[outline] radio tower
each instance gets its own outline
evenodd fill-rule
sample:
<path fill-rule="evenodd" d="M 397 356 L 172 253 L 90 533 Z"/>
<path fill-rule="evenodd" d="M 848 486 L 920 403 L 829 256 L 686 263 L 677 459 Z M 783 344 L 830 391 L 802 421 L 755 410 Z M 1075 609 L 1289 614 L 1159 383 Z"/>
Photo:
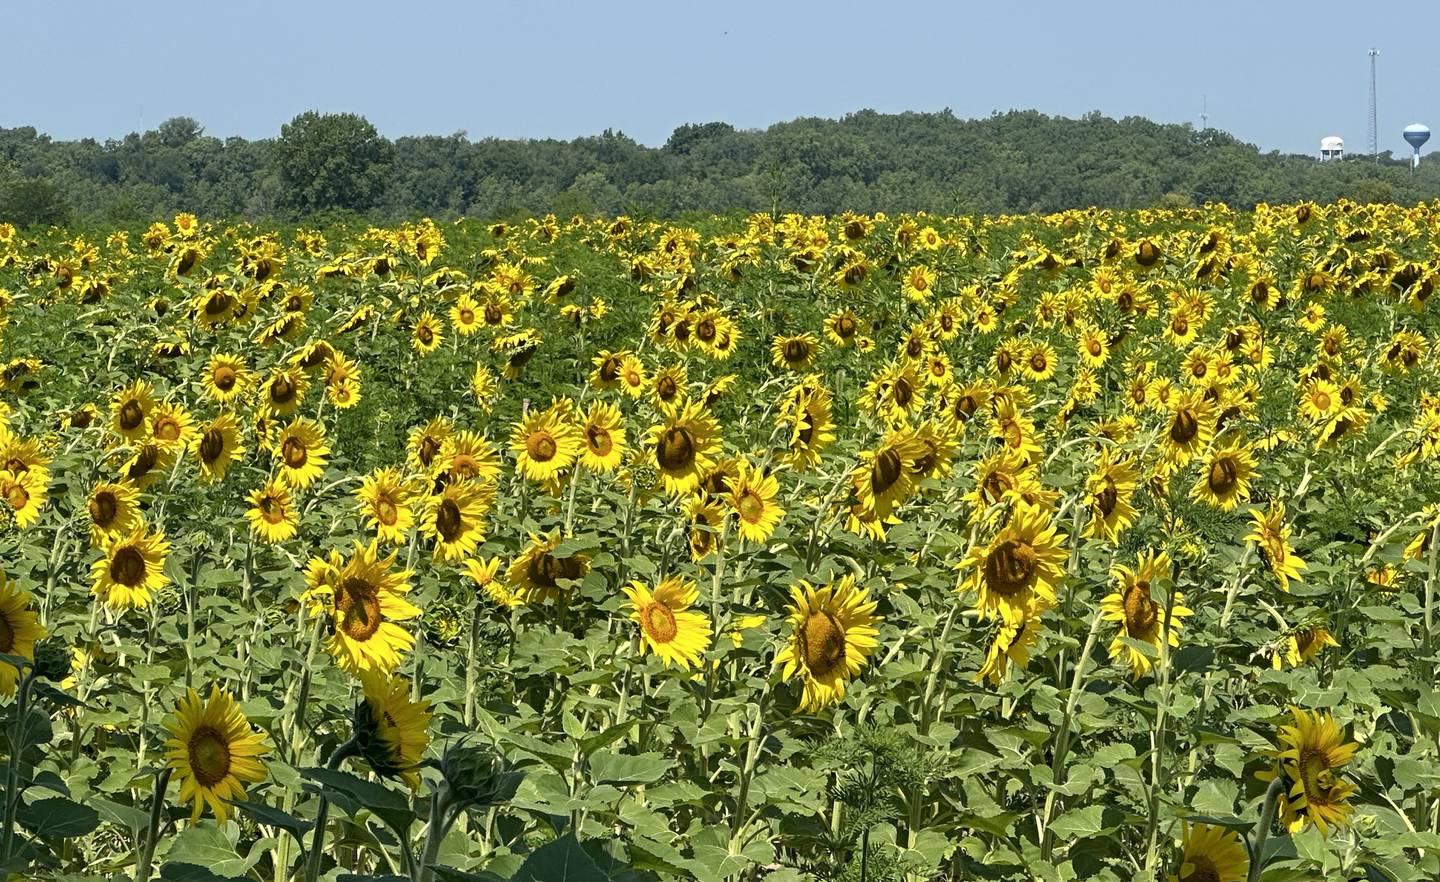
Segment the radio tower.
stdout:
<path fill-rule="evenodd" d="M 1377 113 L 1376 66 L 1376 60 L 1379 54 L 1378 50 L 1372 47 L 1369 51 L 1370 69 L 1369 112 L 1368 146 L 1374 162 L 1378 163 L 1378 136 Z"/>

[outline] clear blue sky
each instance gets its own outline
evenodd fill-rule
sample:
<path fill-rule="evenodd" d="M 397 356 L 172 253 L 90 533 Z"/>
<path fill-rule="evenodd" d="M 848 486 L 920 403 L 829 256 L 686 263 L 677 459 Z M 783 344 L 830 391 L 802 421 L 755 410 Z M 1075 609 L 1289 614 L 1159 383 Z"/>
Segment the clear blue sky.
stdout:
<path fill-rule="evenodd" d="M 612 128 L 655 146 L 679 123 L 721 120 L 749 129 L 800 116 L 836 116 L 865 107 L 885 111 L 950 109 L 965 118 L 1018 107 L 1074 117 L 1090 110 L 1198 125 L 1204 100 L 1211 124 L 1267 149 L 1313 153 L 1322 135 L 1340 134 L 1352 152 L 1365 151 L 1369 47 L 1379 47 L 1380 147 L 1405 152 L 1400 129 L 1421 120 L 1440 131 L 1440 3 L 1290 2 L 1005 2 L 694 2 L 444 2 L 334 3 L 204 0 L 140 3 L 0 0 L 7 85 L 0 94 L 0 126 L 32 125 L 58 138 L 117 137 L 176 115 L 192 115 L 214 136 L 273 137 L 282 123 L 305 109 L 362 112 L 387 136 L 464 131 L 471 137 L 573 137 Z"/>

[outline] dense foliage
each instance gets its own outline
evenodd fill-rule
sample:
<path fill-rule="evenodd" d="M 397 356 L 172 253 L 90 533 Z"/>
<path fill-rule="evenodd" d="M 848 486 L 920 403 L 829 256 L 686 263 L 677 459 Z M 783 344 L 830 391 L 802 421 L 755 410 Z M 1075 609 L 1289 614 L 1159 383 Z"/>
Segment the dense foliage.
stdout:
<path fill-rule="evenodd" d="M 1440 876 L 1440 703 L 1436 691 L 1440 532 L 1440 329 L 1429 309 L 1440 280 L 1440 207 L 1341 204 L 979 217 L 758 214 L 681 226 L 622 218 L 301 229 L 203 223 L 187 214 L 130 231 L 24 233 L 0 223 L 0 742 L 5 762 L 0 871 L 31 879 L 523 882 L 1073 880 L 1432 880 Z"/>
<path fill-rule="evenodd" d="M 1022 111 L 963 121 L 946 112 L 888 115 L 864 110 L 839 120 L 803 119 L 745 132 L 723 123 L 680 126 L 661 148 L 646 147 L 618 132 L 564 141 L 470 140 L 462 134 L 379 140 L 362 117 L 302 113 L 276 141 L 209 138 L 191 118 L 169 119 L 157 129 L 115 141 L 57 142 L 29 128 L 0 130 L 0 182 L 36 177 L 52 184 L 78 218 L 121 223 L 184 210 L 220 217 L 260 219 L 338 207 L 357 210 L 376 220 L 469 216 L 494 218 L 533 214 L 618 213 L 673 217 L 687 212 L 780 211 L 835 214 L 845 210 L 965 213 L 1045 212 L 1084 207 L 1135 207 L 1219 202 L 1246 209 L 1260 202 L 1415 201 L 1440 196 L 1440 163 L 1426 163 L 1413 175 L 1404 160 L 1353 158 L 1336 164 L 1260 151 L 1222 132 L 1091 114 L 1075 120 Z M 7 199 L 0 185 L 0 220 L 46 223 L 51 216 Z"/>

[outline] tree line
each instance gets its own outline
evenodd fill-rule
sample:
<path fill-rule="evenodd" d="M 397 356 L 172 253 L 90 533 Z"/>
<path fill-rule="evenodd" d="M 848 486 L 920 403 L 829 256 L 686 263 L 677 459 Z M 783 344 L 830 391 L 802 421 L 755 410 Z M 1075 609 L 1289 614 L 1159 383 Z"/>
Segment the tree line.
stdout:
<path fill-rule="evenodd" d="M 617 130 L 571 140 L 471 140 L 464 134 L 386 139 L 361 115 L 306 112 L 289 121 L 273 139 L 215 138 L 189 117 L 172 118 L 149 131 L 114 140 L 55 140 L 29 127 L 0 128 L 0 218 L 23 225 L 81 222 L 127 223 L 187 211 L 210 218 L 315 219 L 341 213 L 381 222 L 424 215 L 437 218 L 628 213 L 655 216 L 769 210 L 811 213 L 924 211 L 952 213 L 1048 212 L 1086 206 L 1125 208 L 1222 202 L 1241 209 L 1262 202 L 1358 200 L 1412 202 L 1440 197 L 1440 159 L 1410 171 L 1408 156 L 1352 157 L 1336 163 L 1260 150 L 1218 130 L 1089 113 L 1077 120 L 1018 110 L 967 121 L 948 112 L 884 114 L 863 110 L 838 119 L 804 118 L 758 130 L 740 130 L 721 122 L 682 125 L 659 147 L 646 147 Z"/>

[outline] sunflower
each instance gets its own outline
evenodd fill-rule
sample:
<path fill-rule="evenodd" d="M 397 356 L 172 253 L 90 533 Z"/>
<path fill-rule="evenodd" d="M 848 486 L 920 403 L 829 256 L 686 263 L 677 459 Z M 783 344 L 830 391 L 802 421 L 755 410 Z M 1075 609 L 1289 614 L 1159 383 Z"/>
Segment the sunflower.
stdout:
<path fill-rule="evenodd" d="M 33 468 L 18 473 L 7 469 L 0 471 L 0 495 L 12 510 L 15 524 L 22 529 L 28 527 L 38 519 L 47 499 L 49 480 L 48 470 L 41 468 Z"/>
<path fill-rule="evenodd" d="M 1034 420 L 1022 413 L 1019 404 L 1010 398 L 996 401 L 995 411 L 990 428 L 991 436 L 1001 441 L 1006 449 L 1015 454 L 1028 464 L 1039 460 L 1043 452 L 1038 432 Z"/>
<path fill-rule="evenodd" d="M 1083 534 L 1088 538 L 1097 538 L 1112 542 L 1135 521 L 1137 513 L 1132 501 L 1139 475 L 1132 462 L 1127 458 L 1115 459 L 1107 448 L 1088 482 L 1088 505 L 1091 513 Z"/>
<path fill-rule="evenodd" d="M 439 464 L 439 456 L 447 440 L 453 434 L 454 429 L 450 422 L 443 417 L 436 417 L 424 426 L 412 429 L 409 435 L 407 446 L 407 461 L 418 470 L 430 475 Z"/>
<path fill-rule="evenodd" d="M 742 459 L 737 477 L 730 485 L 729 502 L 738 519 L 738 533 L 741 539 L 764 544 L 786 513 L 776 502 L 779 488 L 778 479 L 772 474 L 766 474 L 751 466 L 747 460 Z"/>
<path fill-rule="evenodd" d="M 323 473 L 327 464 L 330 449 L 326 442 L 325 430 L 321 424 L 300 416 L 286 426 L 278 435 L 274 449 L 281 478 L 291 487 L 302 489 L 315 482 Z"/>
<path fill-rule="evenodd" d="M 647 446 L 650 450 L 666 491 L 675 497 L 691 493 L 715 464 L 715 458 L 720 452 L 719 428 L 714 420 L 697 402 L 687 403 L 679 413 L 668 418 L 664 424 L 653 426 L 648 430 Z"/>
<path fill-rule="evenodd" d="M 240 438 L 240 426 L 233 414 L 223 413 L 203 427 L 192 439 L 191 448 L 199 463 L 202 483 L 207 483 L 222 480 L 229 468 L 244 450 Z"/>
<path fill-rule="evenodd" d="M 248 495 L 250 506 L 245 513 L 245 517 L 254 533 L 272 545 L 293 538 L 297 530 L 299 521 L 299 512 L 295 505 L 291 491 L 283 481 L 271 480 Z"/>
<path fill-rule="evenodd" d="M 36 614 L 31 608 L 32 595 L 0 573 L 0 653 L 34 660 L 34 644 L 46 634 Z M 0 694 L 14 695 L 19 677 L 19 669 L 7 662 L 0 662 Z"/>
<path fill-rule="evenodd" d="M 783 399 L 776 421 L 789 429 L 787 458 L 792 466 L 802 470 L 819 464 L 822 451 L 835 440 L 831 394 L 820 382 L 818 377 L 810 376 L 794 387 Z"/>
<path fill-rule="evenodd" d="M 798 675 L 804 684 L 799 710 L 820 710 L 843 699 L 847 683 L 859 674 L 877 643 L 879 617 L 874 614 L 878 602 L 869 599 L 867 590 L 856 586 L 853 576 L 846 575 L 837 583 L 818 588 L 803 580 L 791 589 L 792 602 L 787 609 L 792 630 L 787 644 L 776 656 L 775 665 L 783 666 L 782 675 L 786 682 Z"/>
<path fill-rule="evenodd" d="M 244 360 L 237 356 L 222 354 L 215 354 L 208 360 L 201 384 L 206 395 L 218 403 L 224 404 L 234 400 L 246 391 L 251 380 L 251 375 Z"/>
<path fill-rule="evenodd" d="M 627 351 L 612 352 L 607 349 L 603 349 L 591 359 L 595 369 L 589 375 L 589 384 L 597 389 L 610 390 L 621 388 L 622 383 L 622 374 L 626 359 L 631 354 Z"/>
<path fill-rule="evenodd" d="M 1312 660 L 1327 646 L 1340 646 L 1328 629 L 1316 624 L 1307 624 L 1293 629 L 1284 635 L 1278 646 L 1272 650 L 1272 667 L 1276 670 L 1280 670 L 1286 665 L 1297 667 Z"/>
<path fill-rule="evenodd" d="M 1346 801 L 1358 790 L 1355 785 L 1340 778 L 1337 773 L 1352 761 L 1358 745 L 1346 740 L 1343 732 L 1329 713 L 1318 711 L 1312 712 L 1293 707 L 1294 726 L 1280 726 L 1278 733 L 1279 749 L 1272 752 L 1278 762 L 1278 770 L 1261 773 L 1262 780 L 1271 780 L 1276 773 L 1283 775 L 1288 788 L 1281 794 L 1279 815 L 1282 823 L 1293 833 L 1298 832 L 1312 822 L 1323 835 L 1328 835 L 1332 827 L 1345 827 L 1353 807 Z"/>
<path fill-rule="evenodd" d="M 907 272 L 902 287 L 902 294 L 910 302 L 922 304 L 927 302 L 934 296 L 934 287 L 939 275 L 935 271 L 923 265 L 916 265 Z"/>
<path fill-rule="evenodd" d="M 622 416 L 618 408 L 605 402 L 595 402 L 587 413 L 581 432 L 584 443 L 580 456 L 581 465 L 593 472 L 606 473 L 614 471 L 621 464 L 626 452 L 626 432 Z"/>
<path fill-rule="evenodd" d="M 574 464 L 583 449 L 583 439 L 581 433 L 569 418 L 568 410 L 552 407 L 544 411 L 534 411 L 513 427 L 510 446 L 517 458 L 517 470 L 528 479 L 539 482 L 550 480 Z"/>
<path fill-rule="evenodd" d="M 169 450 L 185 450 L 197 435 L 193 418 L 183 406 L 166 403 L 156 406 L 149 415 L 150 437 L 156 443 Z"/>
<path fill-rule="evenodd" d="M 429 743 L 429 728 L 432 717 L 429 701 L 412 699 L 412 685 L 407 679 L 374 669 L 361 669 L 358 674 L 362 687 L 362 699 L 355 711 L 355 730 L 361 755 L 377 775 L 402 779 L 412 791 L 418 790 L 420 783 L 418 766 Z"/>
<path fill-rule="evenodd" d="M 892 424 L 905 423 L 924 406 L 923 382 L 916 371 L 915 363 L 904 360 L 888 364 L 867 383 L 862 400 L 862 407 Z"/>
<path fill-rule="evenodd" d="M 688 542 L 692 557 L 697 562 L 703 559 L 716 549 L 726 515 L 725 507 L 716 499 L 706 494 L 699 494 L 692 497 L 685 502 L 683 509 L 689 523 Z"/>
<path fill-rule="evenodd" d="M 311 584 L 304 597 L 312 613 L 326 617 L 332 630 L 326 647 L 342 668 L 352 673 L 368 670 L 391 671 L 399 664 L 401 653 L 412 647 L 414 638 L 408 629 L 397 623 L 418 617 L 420 610 L 404 599 L 410 588 L 410 570 L 394 570 L 396 553 L 380 558 L 377 543 L 363 545 L 357 541 L 348 560 L 336 554 L 331 561 L 312 559 L 308 574 Z"/>
<path fill-rule="evenodd" d="M 962 589 L 976 593 L 976 611 L 986 618 L 998 617 L 1014 625 L 1054 604 L 1056 583 L 1063 576 L 1067 554 L 1063 546 L 1065 539 L 1050 522 L 1049 514 L 1035 506 L 1019 505 L 1014 509 L 1006 526 L 985 546 L 972 548 L 960 567 L 971 573 Z"/>
<path fill-rule="evenodd" d="M 467 293 L 462 292 L 457 298 L 450 311 L 451 321 L 458 335 L 464 337 L 475 333 L 486 323 L 478 305 L 474 299 Z"/>
<path fill-rule="evenodd" d="M 706 615 L 690 610 L 700 596 L 694 583 L 672 575 L 663 581 L 653 592 L 640 582 L 634 581 L 622 588 L 631 608 L 630 618 L 639 625 L 641 645 L 659 657 L 667 667 L 672 663 L 685 670 L 699 667 L 701 655 L 709 648 L 712 638 L 712 623 Z"/>
<path fill-rule="evenodd" d="M 836 345 L 842 347 L 848 345 L 864 332 L 864 324 L 854 311 L 847 308 L 831 313 L 823 322 L 825 336 Z"/>
<path fill-rule="evenodd" d="M 1216 426 L 1214 405 L 1203 397 L 1203 392 L 1196 390 L 1179 396 L 1173 396 L 1167 408 L 1169 412 L 1168 423 L 1161 438 L 1161 451 L 1166 463 L 1176 468 L 1182 467 L 1208 445 L 1213 437 Z"/>
<path fill-rule="evenodd" d="M 477 362 L 470 383 L 470 391 L 481 410 L 488 414 L 492 411 L 494 402 L 498 392 L 498 384 L 493 373 L 490 368 L 482 363 Z"/>
<path fill-rule="evenodd" d="M 127 441 L 137 441 L 149 435 L 149 418 L 156 406 L 154 398 L 154 387 L 146 381 L 140 380 L 114 394 L 111 405 L 112 415 L 111 426 L 114 431 Z"/>
<path fill-rule="evenodd" d="M 883 520 L 914 491 L 918 480 L 916 464 L 929 451 L 910 430 L 901 429 L 890 432 L 874 450 L 865 451 L 860 454 L 861 463 L 851 472 L 850 481 L 858 505 L 877 519 Z"/>
<path fill-rule="evenodd" d="M 1050 378 L 1054 374 L 1057 362 L 1055 348 L 1045 341 L 1037 341 L 1030 344 L 1023 354 L 1020 360 L 1020 366 L 1026 377 L 1033 382 L 1041 382 Z"/>
<path fill-rule="evenodd" d="M 678 408 L 685 403 L 688 374 L 684 363 L 674 363 L 657 372 L 651 381 L 651 392 L 656 404 L 666 416 L 673 415 Z"/>
<path fill-rule="evenodd" d="M 1039 614 L 1026 616 L 1021 622 L 1011 623 L 1000 620 L 992 625 L 984 662 L 974 678 L 976 682 L 987 680 L 997 687 L 1004 679 L 1011 664 L 1022 669 L 1028 665 L 1031 652 L 1039 634 L 1043 629 L 1043 623 Z"/>
<path fill-rule="evenodd" d="M 493 484 L 468 479 L 448 481 L 439 493 L 431 496 L 424 502 L 422 530 L 435 541 L 434 557 L 450 561 L 463 559 L 485 538 L 487 526 L 486 518 L 493 503 L 496 491 Z"/>
<path fill-rule="evenodd" d="M 1109 354 L 1108 342 L 1105 335 L 1097 326 L 1087 325 L 1080 331 L 1078 346 L 1080 359 L 1083 363 L 1094 368 L 1102 367 L 1107 361 Z"/>
<path fill-rule="evenodd" d="M 522 602 L 519 596 L 511 590 L 507 582 L 497 577 L 502 562 L 497 556 L 486 559 L 470 559 L 465 562 L 465 572 L 492 601 L 502 608 L 512 608 L 520 606 Z"/>
<path fill-rule="evenodd" d="M 1327 380 L 1317 377 L 1309 380 L 1301 391 L 1299 410 L 1301 415 L 1312 423 L 1322 423 L 1334 417 L 1343 407 L 1339 386 Z"/>
<path fill-rule="evenodd" d="M 643 362 L 636 355 L 627 353 L 623 359 L 620 371 L 620 388 L 629 398 L 637 398 L 644 394 L 649 385 L 649 380 Z"/>
<path fill-rule="evenodd" d="M 360 511 L 368 526 L 375 531 L 377 540 L 382 543 L 395 544 L 403 543 L 408 532 L 414 526 L 414 514 L 411 504 L 412 488 L 397 468 L 380 468 L 365 476 L 355 495 L 360 504 Z"/>
<path fill-rule="evenodd" d="M 425 312 L 416 321 L 412 329 L 412 345 L 422 356 L 430 354 L 437 349 L 443 340 L 443 326 L 439 319 L 430 312 Z"/>
<path fill-rule="evenodd" d="M 149 533 L 144 523 L 138 521 L 130 532 L 113 540 L 106 546 L 104 556 L 94 562 L 92 570 L 94 580 L 92 594 L 103 599 L 108 606 L 116 610 L 147 606 L 153 593 L 169 583 L 169 577 L 164 574 L 164 565 L 171 546 L 161 533 Z"/>
<path fill-rule="evenodd" d="M 1164 553 L 1141 553 L 1134 571 L 1122 565 L 1115 566 L 1111 573 L 1119 582 L 1118 590 L 1102 599 L 1101 606 L 1105 620 L 1121 623 L 1121 627 L 1109 648 L 1111 659 L 1126 661 L 1132 669 L 1133 676 L 1140 677 L 1152 668 L 1152 660 L 1148 654 L 1127 643 L 1126 638 L 1153 646 L 1159 651 L 1162 640 L 1168 639 L 1168 646 L 1179 647 L 1179 634 L 1184 618 L 1193 613 L 1184 604 L 1184 596 L 1176 590 L 1173 594 L 1167 623 L 1165 604 L 1154 601 L 1153 590 L 1157 585 L 1169 585 L 1172 579 L 1170 558 Z"/>
<path fill-rule="evenodd" d="M 1202 823 L 1185 826 L 1178 872 L 1169 875 L 1169 882 L 1244 882 L 1248 875 L 1250 861 L 1245 843 L 1235 831 Z"/>
<path fill-rule="evenodd" d="M 1251 479 L 1255 474 L 1256 461 L 1246 445 L 1232 445 L 1212 453 L 1209 465 L 1200 479 L 1191 490 L 1190 497 L 1224 511 L 1230 511 L 1249 497 Z"/>
<path fill-rule="evenodd" d="M 154 443 L 144 442 L 135 447 L 132 455 L 119 469 L 122 480 L 132 482 L 139 490 L 144 490 L 165 475 L 177 459 L 176 452 Z"/>
<path fill-rule="evenodd" d="M 796 372 L 803 372 L 813 364 L 820 351 L 820 342 L 813 334 L 804 333 L 796 335 L 778 335 L 773 338 L 770 350 L 774 366 L 783 368 Z"/>
<path fill-rule="evenodd" d="M 1301 570 L 1306 568 L 1307 564 L 1294 553 L 1289 543 L 1290 530 L 1285 524 L 1285 509 L 1283 503 L 1273 501 L 1268 510 L 1262 514 L 1258 509 L 1252 509 L 1253 531 L 1245 537 L 1247 541 L 1255 541 L 1266 564 L 1279 583 L 1282 590 L 1288 592 L 1291 579 L 1299 581 Z"/>
<path fill-rule="evenodd" d="M 446 475 L 452 479 L 493 481 L 497 479 L 501 470 L 500 458 L 492 445 L 476 432 L 461 430 L 450 435 L 442 446 L 439 461 Z"/>
<path fill-rule="evenodd" d="M 243 800 L 246 795 L 244 784 L 263 781 L 267 771 L 260 757 L 270 751 L 263 734 L 255 731 L 234 698 L 216 683 L 204 703 L 193 688 L 178 702 L 175 712 L 163 725 L 170 735 L 165 743 L 167 763 L 180 782 L 180 800 L 193 802 L 192 822 L 198 821 L 206 806 L 210 808 L 218 822 L 224 823 L 231 811 L 230 800 Z"/>
<path fill-rule="evenodd" d="M 512 562 L 506 573 L 506 579 L 522 602 L 535 605 L 563 591 L 562 581 L 577 581 L 584 578 L 589 568 L 587 558 L 579 553 L 560 557 L 553 553 L 561 541 L 560 532 L 552 531 L 546 537 L 532 534 L 530 547 Z"/>
<path fill-rule="evenodd" d="M 139 519 L 139 490 L 134 486 L 125 482 L 118 483 L 102 482 L 93 488 L 87 501 L 87 512 L 90 518 L 92 545 L 97 547 L 114 538 L 129 533 Z"/>
<path fill-rule="evenodd" d="M 296 369 L 282 369 L 275 372 L 261 385 L 258 391 L 259 400 L 258 406 L 275 417 L 285 417 L 297 412 L 310 386 L 310 381 L 303 371 Z"/>

